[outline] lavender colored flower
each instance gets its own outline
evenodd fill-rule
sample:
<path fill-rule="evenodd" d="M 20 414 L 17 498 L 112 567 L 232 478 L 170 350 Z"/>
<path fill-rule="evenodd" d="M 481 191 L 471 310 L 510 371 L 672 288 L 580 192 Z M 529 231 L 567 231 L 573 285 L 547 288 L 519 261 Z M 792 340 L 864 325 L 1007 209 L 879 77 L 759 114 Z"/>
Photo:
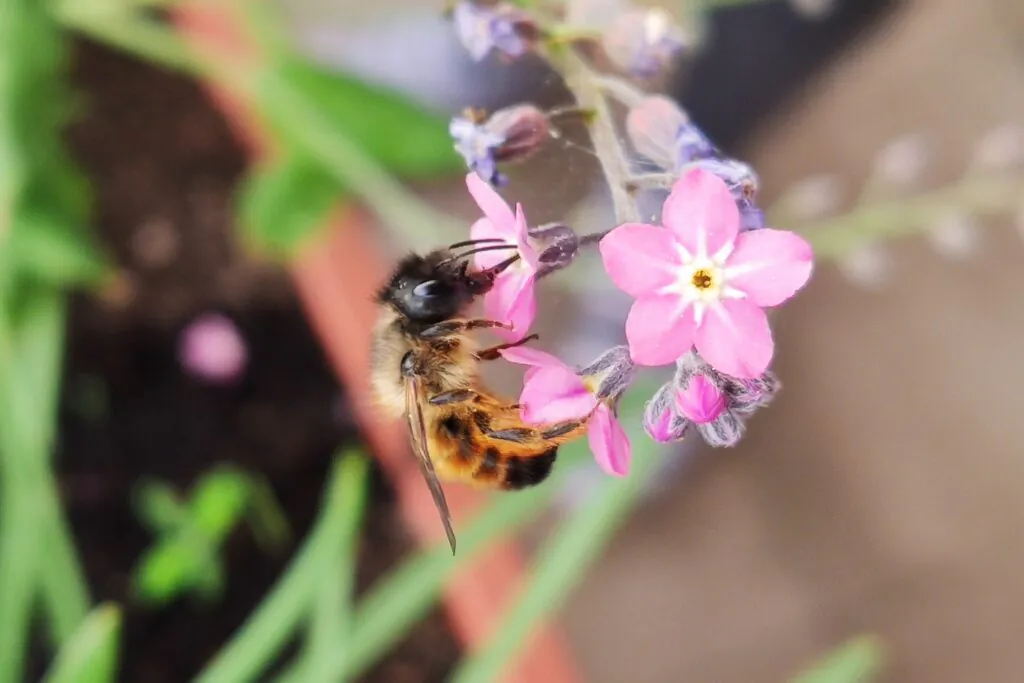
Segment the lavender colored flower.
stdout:
<path fill-rule="evenodd" d="M 219 384 L 229 383 L 237 379 L 243 371 L 247 363 L 248 353 L 246 345 L 238 329 L 230 319 L 218 313 L 207 313 L 195 319 L 182 332 L 179 343 L 179 362 L 188 373 L 210 383 Z"/>
<path fill-rule="evenodd" d="M 502 186 L 508 181 L 497 167 L 498 162 L 512 163 L 524 161 L 534 154 L 552 136 L 547 115 L 533 105 L 521 104 L 499 110 L 488 117 L 479 110 L 469 109 L 461 116 L 453 118 L 449 126 L 449 132 L 455 142 L 455 148 L 466 162 L 467 167 L 493 186 Z"/>
<path fill-rule="evenodd" d="M 532 49 L 538 34 L 536 25 L 528 15 L 518 8 L 505 2 L 490 3 L 463 0 L 454 7 L 452 13 L 457 36 L 474 60 L 481 61 L 493 50 L 508 58 L 518 58 Z"/>
<path fill-rule="evenodd" d="M 607 56 L 616 66 L 628 73 L 641 78 L 651 78 L 663 73 L 683 54 L 692 46 L 693 40 L 666 10 L 659 8 L 634 8 L 624 12 L 614 20 L 602 36 L 602 45 Z"/>
<path fill-rule="evenodd" d="M 760 408 L 769 404 L 779 389 L 778 379 L 770 371 L 754 379 L 739 379 L 728 376 L 710 367 L 698 354 L 691 352 L 678 361 L 675 376 L 658 390 L 645 407 L 644 429 L 652 439 L 662 443 L 681 440 L 691 429 L 695 429 L 708 444 L 715 447 L 730 447 L 739 442 L 745 432 L 747 418 Z"/>

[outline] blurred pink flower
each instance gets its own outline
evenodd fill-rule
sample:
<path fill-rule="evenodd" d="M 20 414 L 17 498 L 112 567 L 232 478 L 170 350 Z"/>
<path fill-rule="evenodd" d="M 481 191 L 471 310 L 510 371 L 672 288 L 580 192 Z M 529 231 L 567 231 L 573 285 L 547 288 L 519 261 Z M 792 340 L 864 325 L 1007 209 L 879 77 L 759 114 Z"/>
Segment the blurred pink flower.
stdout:
<path fill-rule="evenodd" d="M 795 233 L 770 229 L 740 232 L 740 211 L 724 180 L 700 167 L 683 175 L 675 184 L 663 207 L 663 227 L 641 224 L 623 224 L 601 239 L 600 250 L 606 271 L 616 285 L 636 299 L 626 321 L 626 334 L 632 358 L 638 365 L 659 366 L 674 362 L 694 346 L 707 363 L 722 373 L 741 379 L 755 379 L 765 372 L 773 356 L 774 345 L 764 308 L 780 305 L 807 283 L 812 271 L 811 245 Z"/>
<path fill-rule="evenodd" d="M 505 359 L 515 363 L 530 366 L 525 375 L 523 389 L 519 399 L 524 421 L 533 424 L 552 424 L 591 416 L 588 425 L 588 441 L 595 460 L 602 470 L 611 475 L 623 476 L 628 472 L 631 450 L 628 438 L 611 408 L 597 398 L 593 378 L 582 376 L 551 354 L 527 347 L 517 347 L 499 351 Z"/>
<path fill-rule="evenodd" d="M 521 338 L 527 333 L 535 317 L 536 307 L 534 289 L 539 263 L 537 252 L 528 241 L 528 227 L 521 205 L 517 204 L 515 215 L 501 196 L 484 180 L 475 173 L 470 173 L 465 177 L 469 191 L 485 216 L 475 222 L 471 228 L 471 239 L 498 239 L 506 243 L 516 245 L 520 259 L 498 276 L 493 287 L 484 297 L 484 308 L 488 318 L 513 325 L 513 331 L 495 330 L 499 335 L 510 338 Z M 509 258 L 511 251 L 497 250 L 478 252 L 475 256 L 477 268 L 487 269 Z"/>
<path fill-rule="evenodd" d="M 236 380 L 247 364 L 248 354 L 244 340 L 234 323 L 227 317 L 217 313 L 206 313 L 193 320 L 182 332 L 179 344 L 179 361 L 188 373 L 206 381 L 214 383 L 226 383 Z"/>

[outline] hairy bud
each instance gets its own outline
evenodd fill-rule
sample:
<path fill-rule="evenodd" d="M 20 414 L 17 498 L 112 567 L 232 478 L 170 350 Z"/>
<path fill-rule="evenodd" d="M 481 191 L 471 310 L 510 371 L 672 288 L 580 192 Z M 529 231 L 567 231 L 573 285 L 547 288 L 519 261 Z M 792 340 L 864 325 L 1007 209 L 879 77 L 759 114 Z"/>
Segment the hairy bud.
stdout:
<path fill-rule="evenodd" d="M 499 110 L 488 116 L 481 110 L 467 109 L 462 116 L 454 117 L 449 126 L 449 132 L 455 142 L 455 148 L 464 159 L 468 167 L 493 185 L 502 185 L 505 181 L 504 177 L 497 169 L 497 162 L 514 163 L 524 161 L 535 153 L 552 136 L 547 115 L 537 107 L 527 104 L 520 104 Z"/>
<path fill-rule="evenodd" d="M 637 371 L 626 345 L 614 347 L 606 351 L 588 365 L 581 369 L 578 373 L 600 402 L 615 404 L 635 378 Z"/>
<path fill-rule="evenodd" d="M 567 225 L 560 223 L 551 223 L 528 228 L 528 235 L 530 240 L 538 250 L 540 266 L 538 270 L 538 277 L 543 277 L 550 273 L 566 267 L 571 264 L 579 252 L 579 239 L 575 232 Z"/>

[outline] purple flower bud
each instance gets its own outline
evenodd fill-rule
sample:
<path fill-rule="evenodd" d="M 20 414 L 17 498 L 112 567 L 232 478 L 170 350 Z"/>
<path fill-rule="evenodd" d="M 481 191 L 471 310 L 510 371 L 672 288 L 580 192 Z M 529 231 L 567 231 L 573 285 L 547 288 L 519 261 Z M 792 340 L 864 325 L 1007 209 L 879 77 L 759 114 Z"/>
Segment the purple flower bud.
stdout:
<path fill-rule="evenodd" d="M 696 161 L 694 165 L 718 175 L 727 185 L 734 198 L 739 202 L 752 203 L 759 188 L 759 179 L 751 166 L 738 160 L 727 158 L 709 158 Z"/>
<path fill-rule="evenodd" d="M 681 125 L 676 133 L 675 144 L 676 153 L 675 158 L 676 168 L 680 168 L 688 163 L 711 156 L 717 153 L 716 147 L 698 127 L 691 122 Z"/>
<path fill-rule="evenodd" d="M 614 404 L 631 384 L 636 375 L 636 368 L 632 360 L 627 346 L 622 345 L 614 347 L 606 351 L 588 365 L 577 372 L 599 400 Z"/>
<path fill-rule="evenodd" d="M 623 12 L 608 28 L 601 39 L 604 50 L 609 59 L 623 71 L 642 78 L 651 78 L 664 72 L 690 47 L 693 42 L 668 12 L 660 8 L 635 8 Z"/>
<path fill-rule="evenodd" d="M 766 224 L 764 212 L 752 204 L 748 204 L 740 203 L 740 231 L 755 230 L 764 228 Z"/>
<path fill-rule="evenodd" d="M 453 18 L 457 37 L 475 61 L 482 61 L 493 49 L 507 58 L 518 58 L 532 49 L 537 39 L 538 33 L 536 25 L 526 13 L 512 5 L 504 2 L 492 3 L 474 2 L 470 0 L 463 0 L 453 8 Z"/>
<path fill-rule="evenodd" d="M 531 105 L 521 104 L 496 111 L 488 118 L 479 110 L 469 109 L 461 116 L 453 118 L 449 126 L 449 132 L 455 141 L 455 148 L 464 159 L 469 169 L 474 171 L 492 185 L 499 186 L 505 184 L 505 178 L 497 169 L 497 162 L 520 162 L 532 156 L 550 137 L 550 128 L 547 116 L 539 109 Z"/>
<path fill-rule="evenodd" d="M 575 232 L 567 225 L 560 223 L 551 223 L 528 228 L 528 235 L 535 248 L 539 251 L 539 259 L 538 279 L 570 265 L 579 252 L 579 239 Z"/>
<path fill-rule="evenodd" d="M 244 340 L 234 323 L 228 317 L 215 313 L 207 313 L 197 318 L 183 330 L 179 343 L 179 361 L 187 372 L 199 378 L 214 384 L 228 383 L 237 379 L 247 364 L 248 353 Z"/>

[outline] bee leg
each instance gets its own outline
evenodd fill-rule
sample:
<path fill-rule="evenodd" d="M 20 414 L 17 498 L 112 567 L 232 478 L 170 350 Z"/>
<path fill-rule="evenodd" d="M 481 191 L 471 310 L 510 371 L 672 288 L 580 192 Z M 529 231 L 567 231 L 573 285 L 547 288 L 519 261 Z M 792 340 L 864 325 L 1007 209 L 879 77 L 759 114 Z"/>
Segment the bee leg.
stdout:
<path fill-rule="evenodd" d="M 464 320 L 449 320 L 434 324 L 421 331 L 420 336 L 427 338 L 436 337 L 442 337 L 470 330 L 486 328 L 502 328 L 508 330 L 513 329 L 510 324 L 484 319 L 466 319 Z"/>
<path fill-rule="evenodd" d="M 494 346 L 483 349 L 475 353 L 474 356 L 477 360 L 486 361 L 497 359 L 500 355 L 499 351 L 506 349 L 513 348 L 523 345 L 533 340 L 539 339 L 539 335 L 532 334 L 517 341 Z"/>
<path fill-rule="evenodd" d="M 479 394 L 470 390 L 452 390 L 439 393 L 429 398 L 428 402 L 434 405 L 442 405 L 465 402 L 475 400 Z"/>
<path fill-rule="evenodd" d="M 568 421 L 552 426 L 545 431 L 541 433 L 541 437 L 545 439 L 552 439 L 566 435 L 574 431 L 587 422 L 586 419 Z"/>

